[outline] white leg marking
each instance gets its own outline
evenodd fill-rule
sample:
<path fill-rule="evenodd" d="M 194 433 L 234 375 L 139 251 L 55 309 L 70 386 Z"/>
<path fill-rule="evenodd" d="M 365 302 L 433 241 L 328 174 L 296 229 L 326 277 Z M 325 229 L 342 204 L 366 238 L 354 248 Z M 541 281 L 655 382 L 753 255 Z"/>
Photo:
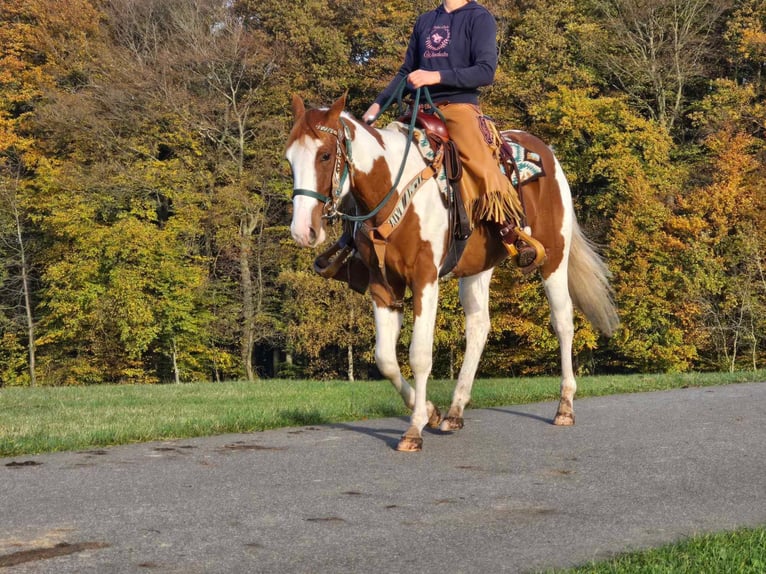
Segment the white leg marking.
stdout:
<path fill-rule="evenodd" d="M 561 400 L 560 413 L 562 408 L 572 411 L 575 391 L 577 386 L 573 370 L 572 357 L 572 345 L 574 333 L 573 316 L 573 307 L 568 288 L 567 267 L 567 258 L 565 257 L 560 267 L 544 281 L 544 286 L 551 310 L 551 322 L 558 338 L 560 347 L 562 376 L 561 385 Z"/>
<path fill-rule="evenodd" d="M 435 323 L 439 290 L 438 281 L 423 287 L 421 294 L 421 314 L 414 319 L 413 332 L 409 353 L 410 364 L 413 374 L 415 389 L 415 404 L 411 421 L 411 425 L 421 431 L 428 421 L 429 415 L 427 411 L 426 391 L 428 378 L 431 372 L 433 357 L 433 346 Z"/>
<path fill-rule="evenodd" d="M 460 299 L 465 315 L 465 328 L 466 350 L 464 360 L 460 370 L 448 417 L 462 417 L 464 409 L 470 399 L 474 378 L 486 341 L 490 328 L 490 321 L 488 305 L 490 281 L 494 270 L 490 269 L 477 275 L 460 279 Z"/>
<path fill-rule="evenodd" d="M 376 332 L 375 356 L 376 364 L 382 375 L 390 381 L 397 390 L 408 408 L 413 409 L 415 404 L 415 394 L 413 390 L 401 374 L 400 368 L 396 354 L 396 348 L 401 328 L 403 315 L 400 311 L 396 311 L 385 307 L 380 307 L 373 303 Z"/>

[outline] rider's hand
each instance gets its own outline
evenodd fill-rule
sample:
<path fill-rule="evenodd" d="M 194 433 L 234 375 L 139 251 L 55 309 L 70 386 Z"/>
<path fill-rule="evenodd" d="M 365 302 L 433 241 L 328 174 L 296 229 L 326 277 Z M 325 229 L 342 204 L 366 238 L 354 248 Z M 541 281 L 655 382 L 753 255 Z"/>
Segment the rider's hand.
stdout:
<path fill-rule="evenodd" d="M 415 89 L 422 88 L 420 87 L 435 85 L 441 83 L 441 74 L 437 71 L 428 71 L 419 69 L 410 73 L 407 78 L 409 84 Z"/>
<path fill-rule="evenodd" d="M 363 115 L 362 118 L 366 123 L 371 124 L 375 119 L 380 112 L 380 105 L 377 103 L 373 103 Z"/>

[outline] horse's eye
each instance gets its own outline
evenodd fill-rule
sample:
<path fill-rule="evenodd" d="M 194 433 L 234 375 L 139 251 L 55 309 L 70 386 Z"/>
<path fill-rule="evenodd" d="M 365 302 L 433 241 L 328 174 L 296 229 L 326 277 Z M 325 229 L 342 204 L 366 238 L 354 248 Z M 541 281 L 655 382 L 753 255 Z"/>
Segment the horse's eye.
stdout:
<path fill-rule="evenodd" d="M 321 156 L 321 161 L 325 162 L 330 160 L 331 158 L 331 154 L 328 152 L 323 152 Z"/>

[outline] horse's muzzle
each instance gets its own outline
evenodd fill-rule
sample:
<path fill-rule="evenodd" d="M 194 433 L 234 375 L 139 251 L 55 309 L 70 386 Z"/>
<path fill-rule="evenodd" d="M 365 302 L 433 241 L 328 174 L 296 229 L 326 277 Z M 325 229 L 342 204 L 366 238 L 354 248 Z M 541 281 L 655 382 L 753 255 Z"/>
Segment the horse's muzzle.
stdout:
<path fill-rule="evenodd" d="M 325 231 L 320 227 L 318 231 L 312 226 L 302 226 L 298 227 L 293 224 L 291 226 L 291 235 L 297 244 L 302 247 L 315 247 L 323 243 L 325 239 Z"/>

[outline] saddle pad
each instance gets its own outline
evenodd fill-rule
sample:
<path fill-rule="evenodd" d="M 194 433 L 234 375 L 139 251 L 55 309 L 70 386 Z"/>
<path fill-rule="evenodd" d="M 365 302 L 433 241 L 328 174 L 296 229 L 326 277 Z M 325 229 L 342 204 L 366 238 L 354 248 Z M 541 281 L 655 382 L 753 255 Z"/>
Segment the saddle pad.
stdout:
<path fill-rule="evenodd" d="M 513 155 L 513 159 L 518 168 L 518 179 L 516 173 L 511 173 L 511 180 L 515 188 L 519 185 L 519 178 L 521 184 L 530 182 L 544 175 L 541 157 L 536 153 L 528 150 L 512 139 L 507 132 L 501 132 L 503 139 L 508 145 Z M 505 166 L 501 164 L 501 168 L 505 174 Z"/>
<path fill-rule="evenodd" d="M 435 157 L 435 153 L 424 130 L 415 127 L 413 137 L 413 144 L 417 144 L 418 149 L 421 155 L 429 165 Z M 446 172 L 443 166 L 435 178 L 442 195 L 446 197 L 448 193 L 448 186 Z M 390 123 L 387 127 L 395 129 L 405 134 L 409 134 L 409 126 L 401 122 L 395 121 Z"/>
<path fill-rule="evenodd" d="M 541 157 L 536 153 L 527 149 L 512 139 L 509 132 L 504 131 L 499 133 L 508 145 L 518 169 L 519 177 L 517 179 L 516 173 L 512 173 L 510 178 L 514 187 L 518 186 L 520 178 L 521 185 L 530 182 L 544 175 Z M 433 160 L 434 153 L 424 131 L 418 128 L 414 128 L 415 134 L 414 138 L 421 154 L 428 161 Z M 401 122 L 395 121 L 388 125 L 387 128 L 393 128 L 407 135 L 409 127 Z M 444 194 L 447 188 L 446 175 L 442 169 L 437 179 L 440 188 Z M 507 177 L 508 174 L 502 161 L 499 167 Z"/>

